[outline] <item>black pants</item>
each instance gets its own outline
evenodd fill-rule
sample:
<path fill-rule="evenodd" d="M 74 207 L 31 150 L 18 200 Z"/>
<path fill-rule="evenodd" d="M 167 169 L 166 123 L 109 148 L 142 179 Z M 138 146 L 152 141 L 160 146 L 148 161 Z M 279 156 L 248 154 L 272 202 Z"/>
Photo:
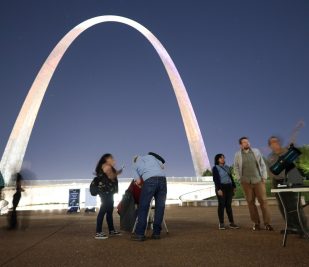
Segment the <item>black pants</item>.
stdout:
<path fill-rule="evenodd" d="M 218 200 L 218 213 L 219 221 L 222 225 L 224 222 L 224 211 L 226 208 L 226 212 L 230 223 L 232 223 L 234 222 L 232 209 L 231 203 L 232 205 L 232 199 L 234 194 L 233 190 L 234 192 L 233 186 L 230 184 L 226 184 L 228 185 L 222 185 L 222 188 L 223 196 L 219 196 L 216 189 L 216 193 Z"/>
<path fill-rule="evenodd" d="M 297 210 L 298 194 L 293 192 L 282 192 L 284 193 L 280 193 L 282 200 L 283 201 L 286 208 L 287 214 L 287 220 L 288 228 L 292 229 L 296 229 L 301 232 L 301 227 L 299 223 L 299 219 L 298 217 Z M 304 227 L 307 228 L 307 220 L 302 206 L 299 202 L 300 218 Z M 283 218 L 284 218 L 284 210 L 278 194 L 276 194 L 276 198 L 278 202 L 279 208 Z"/>
<path fill-rule="evenodd" d="M 101 204 L 99 212 L 97 217 L 96 232 L 98 233 L 102 232 L 103 221 L 104 219 L 105 213 L 106 215 L 106 219 L 108 226 L 109 231 L 111 231 L 115 230 L 114 228 L 113 221 L 113 217 L 114 203 L 113 194 L 111 193 L 102 193 L 101 195 L 100 193 L 101 203 Z"/>
<path fill-rule="evenodd" d="M 0 186 L 0 200 L 2 200 L 2 190 L 4 187 L 5 186 Z"/>
<path fill-rule="evenodd" d="M 15 229 L 17 226 L 17 212 L 16 210 L 18 205 L 21 198 L 21 192 L 18 191 L 14 194 L 13 199 L 13 206 L 11 215 L 10 220 L 10 227 L 11 229 Z"/>

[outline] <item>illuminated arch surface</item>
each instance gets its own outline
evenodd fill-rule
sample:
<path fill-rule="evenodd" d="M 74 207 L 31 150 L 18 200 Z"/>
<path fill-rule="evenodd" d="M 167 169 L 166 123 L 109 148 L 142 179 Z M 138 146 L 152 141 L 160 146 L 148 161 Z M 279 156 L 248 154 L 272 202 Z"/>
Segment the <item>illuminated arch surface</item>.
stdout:
<path fill-rule="evenodd" d="M 7 144 L 0 164 L 0 168 L 7 184 L 9 184 L 13 174 L 20 170 L 33 127 L 41 104 L 49 83 L 58 64 L 66 51 L 75 39 L 83 32 L 87 29 L 97 24 L 105 22 L 116 22 L 125 24 L 132 27 L 138 31 L 150 42 L 157 52 L 161 59 L 167 72 L 173 87 L 178 103 L 183 121 L 189 145 L 196 175 L 200 176 L 203 171 L 210 168 L 209 160 L 196 117 L 185 87 L 179 74 L 171 58 L 161 43 L 150 31 L 140 24 L 130 19 L 124 17 L 109 15 L 92 18 L 81 23 L 75 27 L 64 36 L 51 52 L 41 68 L 35 79 L 23 104 L 12 131 Z"/>

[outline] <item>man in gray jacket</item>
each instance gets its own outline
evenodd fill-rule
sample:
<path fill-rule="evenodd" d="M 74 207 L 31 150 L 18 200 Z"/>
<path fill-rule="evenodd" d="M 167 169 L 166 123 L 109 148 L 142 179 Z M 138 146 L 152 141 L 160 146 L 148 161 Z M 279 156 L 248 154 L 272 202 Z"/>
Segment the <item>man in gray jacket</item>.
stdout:
<path fill-rule="evenodd" d="M 260 220 L 258 211 L 257 207 L 255 203 L 257 198 L 261 208 L 265 229 L 270 231 L 274 230 L 270 224 L 270 213 L 267 201 L 265 182 L 268 176 L 267 173 L 267 168 L 262 156 L 261 152 L 257 149 L 251 148 L 250 143 L 247 137 L 243 137 L 239 139 L 240 149 L 235 155 L 234 163 L 234 167 L 236 179 L 240 181 L 242 187 L 247 201 L 251 219 L 253 223 L 253 230 L 260 230 Z"/>

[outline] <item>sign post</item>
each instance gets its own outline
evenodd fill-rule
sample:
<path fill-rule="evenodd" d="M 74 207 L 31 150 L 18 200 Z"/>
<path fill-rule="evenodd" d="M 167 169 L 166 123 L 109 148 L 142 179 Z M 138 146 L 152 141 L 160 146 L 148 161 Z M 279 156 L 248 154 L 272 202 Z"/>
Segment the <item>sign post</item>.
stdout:
<path fill-rule="evenodd" d="M 79 212 L 80 210 L 80 189 L 69 189 L 69 194 L 68 209 L 68 213 Z"/>

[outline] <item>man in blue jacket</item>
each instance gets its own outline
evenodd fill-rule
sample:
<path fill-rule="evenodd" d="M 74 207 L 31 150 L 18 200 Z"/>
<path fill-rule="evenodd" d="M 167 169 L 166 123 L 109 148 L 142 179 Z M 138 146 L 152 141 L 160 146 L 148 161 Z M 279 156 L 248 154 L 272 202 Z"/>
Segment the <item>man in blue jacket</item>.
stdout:
<path fill-rule="evenodd" d="M 145 241 L 145 232 L 147 224 L 147 218 L 152 198 L 156 199 L 155 200 L 155 213 L 154 218 L 152 239 L 160 239 L 161 227 L 164 215 L 166 197 L 167 193 L 167 189 L 166 176 L 164 170 L 164 166 L 165 160 L 161 157 L 153 152 L 149 152 L 149 154 L 144 156 L 139 156 L 134 158 L 133 170 L 134 178 L 138 184 L 142 178 L 144 182 L 141 193 L 139 206 L 138 211 L 138 221 L 136 227 L 135 233 L 132 237 L 132 240 L 137 241 Z"/>

